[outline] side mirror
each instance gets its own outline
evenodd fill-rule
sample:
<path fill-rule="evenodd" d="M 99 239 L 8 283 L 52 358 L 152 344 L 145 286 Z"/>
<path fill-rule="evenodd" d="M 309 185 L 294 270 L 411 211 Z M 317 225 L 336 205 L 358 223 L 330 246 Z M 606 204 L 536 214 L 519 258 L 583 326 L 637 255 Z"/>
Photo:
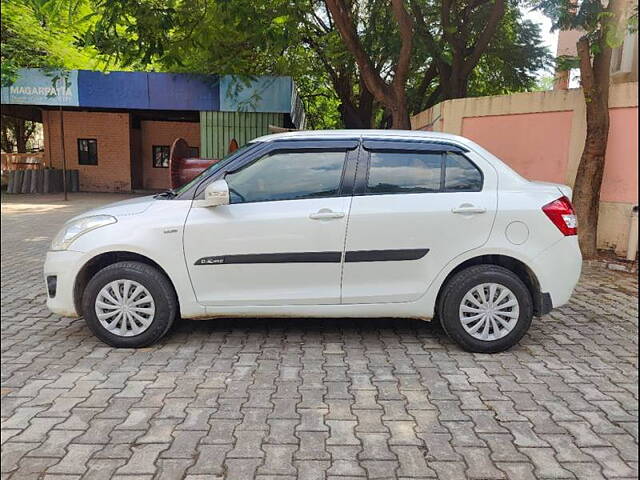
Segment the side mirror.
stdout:
<path fill-rule="evenodd" d="M 204 191 L 204 199 L 198 202 L 200 207 L 214 207 L 222 205 L 226 205 L 230 204 L 229 189 L 227 182 L 223 179 L 219 179 L 209 184 Z"/>

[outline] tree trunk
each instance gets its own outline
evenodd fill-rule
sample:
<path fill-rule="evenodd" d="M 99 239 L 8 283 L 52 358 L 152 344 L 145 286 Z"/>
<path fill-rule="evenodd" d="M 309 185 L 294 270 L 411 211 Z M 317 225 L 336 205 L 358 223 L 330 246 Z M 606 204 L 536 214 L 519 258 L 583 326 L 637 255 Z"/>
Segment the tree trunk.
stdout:
<path fill-rule="evenodd" d="M 469 78 L 456 71 L 451 71 L 446 75 L 440 77 L 441 84 L 445 85 L 440 101 L 452 99 L 465 98 L 467 95 Z"/>
<path fill-rule="evenodd" d="M 608 68 L 605 75 L 596 75 L 595 65 L 603 61 L 599 57 L 604 51 L 596 55 L 593 67 L 591 63 L 590 46 L 588 40 L 584 37 L 578 41 L 577 49 L 580 60 L 581 79 L 586 108 L 587 129 L 584 147 L 581 157 L 574 186 L 574 204 L 579 222 L 579 242 L 584 258 L 594 258 L 597 253 L 597 227 L 599 215 L 599 201 L 605 162 L 609 127 L 608 92 L 609 79 Z"/>
<path fill-rule="evenodd" d="M 361 78 L 359 82 L 360 86 L 360 91 L 358 101 L 358 115 L 363 126 L 361 127 L 367 129 L 372 127 L 374 110 L 374 97 L 367 88 L 363 80 Z"/>
<path fill-rule="evenodd" d="M 360 129 L 371 128 L 365 122 L 364 124 L 362 119 L 359 114 L 358 109 L 355 108 L 351 102 L 343 102 L 339 106 L 339 111 L 341 119 L 345 128 L 348 129 Z"/>
<path fill-rule="evenodd" d="M 580 66 L 582 88 L 586 107 L 587 132 L 574 186 L 573 201 L 579 223 L 579 242 L 584 258 L 594 258 L 597 254 L 597 232 L 599 213 L 600 194 L 604 170 L 609 130 L 609 92 L 612 49 L 606 34 L 602 33 L 597 42 L 597 52 L 591 60 L 591 46 L 587 36 L 581 37 L 577 43 L 577 50 Z M 620 27 L 624 6 L 619 0 L 610 0 L 607 9 L 610 14 L 603 22 L 602 31 L 606 32 Z"/>
<path fill-rule="evenodd" d="M 15 146 L 17 153 L 26 153 L 27 148 L 27 144 L 34 132 L 34 127 L 31 123 L 27 126 L 27 121 L 19 118 L 2 115 L 2 149 L 6 152 L 13 152 Z"/>
<path fill-rule="evenodd" d="M 18 153 L 26 153 L 26 147 L 28 139 L 26 126 L 25 121 L 20 119 L 16 119 L 15 128 L 15 133 L 16 145 Z"/>
<path fill-rule="evenodd" d="M 2 124 L 0 127 L 0 147 L 3 152 L 12 153 L 13 151 L 14 145 L 10 137 L 9 132 L 9 126 L 7 120 L 2 116 Z"/>
<path fill-rule="evenodd" d="M 392 122 L 391 129 L 397 129 L 410 130 L 411 126 L 409 112 L 406 97 L 403 91 L 402 98 L 389 107 L 391 114 L 392 118 Z"/>
<path fill-rule="evenodd" d="M 579 221 L 579 242 L 584 258 L 595 258 L 597 251 L 597 229 L 599 214 L 600 191 L 602 183 L 609 127 L 608 102 L 593 101 L 593 105 L 587 107 L 587 134 L 584 149 L 581 156 L 574 187 L 574 205 Z"/>
<path fill-rule="evenodd" d="M 354 92 L 350 86 L 348 91 L 333 85 L 341 101 L 339 107 L 340 116 L 345 128 L 350 129 L 371 129 L 373 118 L 373 111 L 374 97 L 366 88 L 363 81 L 360 81 L 360 92 L 358 95 L 357 106 L 352 99 Z"/>

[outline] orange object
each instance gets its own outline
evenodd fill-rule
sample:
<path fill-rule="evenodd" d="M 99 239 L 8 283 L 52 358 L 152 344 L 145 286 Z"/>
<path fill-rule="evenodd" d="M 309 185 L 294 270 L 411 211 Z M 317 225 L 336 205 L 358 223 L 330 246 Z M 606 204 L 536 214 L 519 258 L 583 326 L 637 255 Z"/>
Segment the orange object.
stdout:
<path fill-rule="evenodd" d="M 197 158 L 189 157 L 190 150 L 187 142 L 182 138 L 177 138 L 173 143 L 170 150 L 170 160 L 169 164 L 171 180 L 171 188 L 176 188 L 189 182 L 207 168 L 216 163 L 220 159 Z"/>

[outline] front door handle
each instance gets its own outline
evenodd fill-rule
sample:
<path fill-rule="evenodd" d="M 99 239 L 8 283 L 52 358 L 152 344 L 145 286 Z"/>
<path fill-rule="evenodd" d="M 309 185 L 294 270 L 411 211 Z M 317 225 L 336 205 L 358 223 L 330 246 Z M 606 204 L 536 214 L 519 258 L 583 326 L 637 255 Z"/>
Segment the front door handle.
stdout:
<path fill-rule="evenodd" d="M 313 220 L 326 220 L 343 218 L 346 214 L 343 212 L 335 212 L 330 209 L 322 208 L 318 212 L 310 214 L 309 218 Z"/>
<path fill-rule="evenodd" d="M 452 213 L 457 214 L 481 214 L 486 212 L 486 208 L 478 207 L 471 204 L 463 204 L 458 207 L 452 209 Z"/>

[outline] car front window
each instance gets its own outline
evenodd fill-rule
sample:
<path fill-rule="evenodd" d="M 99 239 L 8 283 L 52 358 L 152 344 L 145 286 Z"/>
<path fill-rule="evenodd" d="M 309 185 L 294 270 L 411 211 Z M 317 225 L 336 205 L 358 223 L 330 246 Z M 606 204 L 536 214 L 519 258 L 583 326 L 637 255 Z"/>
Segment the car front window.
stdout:
<path fill-rule="evenodd" d="M 225 178 L 229 186 L 231 203 L 250 203 L 257 202 L 329 197 L 338 195 L 345 158 L 346 150 L 332 151 L 325 151 L 319 150 L 310 152 L 299 151 L 279 152 L 267 155 L 238 171 L 227 174 Z"/>

